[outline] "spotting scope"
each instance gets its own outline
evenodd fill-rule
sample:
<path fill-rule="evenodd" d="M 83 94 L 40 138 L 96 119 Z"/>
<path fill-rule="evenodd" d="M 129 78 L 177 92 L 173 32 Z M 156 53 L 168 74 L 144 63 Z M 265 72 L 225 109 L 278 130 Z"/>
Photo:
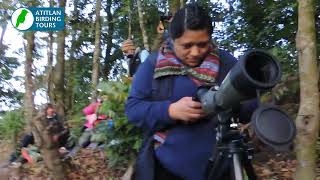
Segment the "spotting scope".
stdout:
<path fill-rule="evenodd" d="M 269 53 L 263 50 L 252 50 L 245 53 L 234 66 L 230 71 L 219 87 L 215 86 L 210 88 L 206 87 L 200 87 L 197 92 L 197 99 L 201 102 L 203 110 L 210 114 L 214 114 L 222 111 L 230 109 L 238 105 L 242 101 L 246 100 L 251 99 L 257 96 L 257 90 L 261 91 L 268 90 L 272 88 L 277 84 L 280 79 L 281 75 L 280 67 L 276 59 Z"/>

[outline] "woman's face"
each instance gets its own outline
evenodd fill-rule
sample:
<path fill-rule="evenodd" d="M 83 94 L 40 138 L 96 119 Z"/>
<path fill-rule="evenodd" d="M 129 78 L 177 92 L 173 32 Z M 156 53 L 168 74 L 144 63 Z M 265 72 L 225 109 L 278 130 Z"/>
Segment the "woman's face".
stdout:
<path fill-rule="evenodd" d="M 203 59 L 207 54 L 209 49 L 210 41 L 209 35 L 207 30 L 186 30 L 181 37 L 175 39 L 173 43 L 174 45 L 174 50 L 177 57 L 185 64 L 192 67 L 198 66 L 202 61 Z"/>

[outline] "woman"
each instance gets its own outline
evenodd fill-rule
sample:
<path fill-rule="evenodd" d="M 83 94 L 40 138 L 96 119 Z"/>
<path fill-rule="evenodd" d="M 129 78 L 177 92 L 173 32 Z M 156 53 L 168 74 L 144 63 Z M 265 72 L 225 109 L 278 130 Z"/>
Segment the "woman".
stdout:
<path fill-rule="evenodd" d="M 84 126 L 81 131 L 82 133 L 85 129 L 89 128 L 90 129 L 94 128 L 94 126 L 95 122 L 98 118 L 97 114 L 98 110 L 102 104 L 103 102 L 103 100 L 98 98 L 95 102 L 94 102 L 85 107 L 82 111 L 85 114 L 86 118 L 86 122 Z"/>
<path fill-rule="evenodd" d="M 200 7 L 196 4 L 188 4 L 184 8 L 179 10 L 174 16 L 169 28 L 170 39 L 161 46 L 158 52 L 149 56 L 146 61 L 139 68 L 134 78 L 131 91 L 126 104 L 126 111 L 129 121 L 141 128 L 153 131 L 155 144 L 154 149 L 154 153 L 156 161 L 154 179 L 163 179 L 167 180 L 174 179 L 201 180 L 206 179 L 205 172 L 207 164 L 215 144 L 215 123 L 207 117 L 199 102 L 192 100 L 196 95 L 197 87 L 202 86 L 213 86 L 215 83 L 220 84 L 232 66 L 236 63 L 236 59 L 228 53 L 222 50 L 218 50 L 212 42 L 211 36 L 213 31 L 212 22 L 208 14 Z M 172 91 L 166 99 L 159 100 L 152 85 L 154 80 L 161 79 L 169 79 L 173 79 Z M 146 168 L 147 159 L 144 160 L 140 158 L 137 165 Z"/>

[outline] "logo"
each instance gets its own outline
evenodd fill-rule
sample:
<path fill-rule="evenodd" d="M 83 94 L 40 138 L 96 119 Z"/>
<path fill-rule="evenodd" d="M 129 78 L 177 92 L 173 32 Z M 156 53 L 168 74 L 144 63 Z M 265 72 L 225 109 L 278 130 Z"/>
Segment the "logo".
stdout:
<path fill-rule="evenodd" d="M 27 8 L 21 8 L 16 10 L 12 15 L 11 20 L 12 24 L 17 30 L 24 31 L 59 31 L 64 29 L 64 8 L 56 8 L 48 7 L 50 8 L 42 7 L 29 7 Z"/>
<path fill-rule="evenodd" d="M 11 20 L 13 26 L 17 29 L 22 31 L 27 30 L 32 26 L 34 21 L 34 17 L 32 13 L 29 9 L 23 8 L 19 8 L 21 9 L 17 9 L 12 15 Z"/>

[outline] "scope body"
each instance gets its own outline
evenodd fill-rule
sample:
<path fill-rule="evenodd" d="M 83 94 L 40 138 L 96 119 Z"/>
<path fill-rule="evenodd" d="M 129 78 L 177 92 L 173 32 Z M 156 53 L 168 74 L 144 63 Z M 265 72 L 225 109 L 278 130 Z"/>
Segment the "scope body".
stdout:
<path fill-rule="evenodd" d="M 251 50 L 244 54 L 240 59 L 234 66 L 230 71 L 223 81 L 220 87 L 211 87 L 209 90 L 208 87 L 200 87 L 197 92 L 197 97 L 200 101 L 205 112 L 210 113 L 216 113 L 225 110 L 229 109 L 237 105 L 242 101 L 250 99 L 256 97 L 257 93 L 256 94 L 257 90 L 268 90 L 274 87 L 278 82 L 280 80 L 281 74 L 280 66 L 277 61 L 272 55 L 265 51 L 261 50 Z"/>

